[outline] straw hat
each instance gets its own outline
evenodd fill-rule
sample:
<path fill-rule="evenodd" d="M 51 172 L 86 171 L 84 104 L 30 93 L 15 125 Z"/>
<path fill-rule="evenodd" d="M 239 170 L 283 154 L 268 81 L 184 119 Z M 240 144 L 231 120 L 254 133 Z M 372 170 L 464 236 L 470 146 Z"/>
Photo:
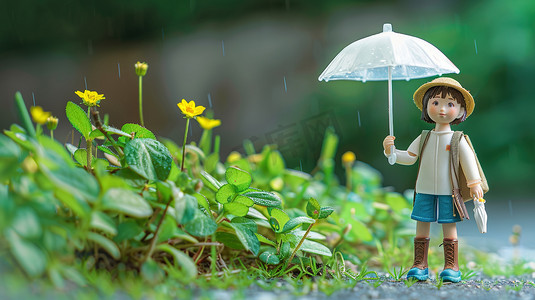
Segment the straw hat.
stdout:
<path fill-rule="evenodd" d="M 413 96 L 414 101 L 417 107 L 422 111 L 422 104 L 423 98 L 428 89 L 432 87 L 439 86 L 445 86 L 453 88 L 459 91 L 464 97 L 466 105 L 466 109 L 467 113 L 466 117 L 470 116 L 474 109 L 475 103 L 473 98 L 469 91 L 465 89 L 461 86 L 459 82 L 451 78 L 445 77 L 441 77 L 435 79 L 430 82 L 424 84 L 418 88 L 415 92 Z"/>

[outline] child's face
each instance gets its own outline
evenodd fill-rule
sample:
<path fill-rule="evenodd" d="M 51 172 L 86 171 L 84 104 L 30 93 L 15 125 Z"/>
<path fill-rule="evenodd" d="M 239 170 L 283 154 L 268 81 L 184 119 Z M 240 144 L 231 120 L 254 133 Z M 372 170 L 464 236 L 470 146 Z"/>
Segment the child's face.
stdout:
<path fill-rule="evenodd" d="M 461 116 L 463 112 L 463 108 L 462 108 L 460 103 L 458 102 L 448 93 L 444 98 L 443 95 L 439 94 L 432 98 L 430 98 L 427 107 L 427 112 L 429 116 L 435 123 L 440 124 L 448 124 Z"/>

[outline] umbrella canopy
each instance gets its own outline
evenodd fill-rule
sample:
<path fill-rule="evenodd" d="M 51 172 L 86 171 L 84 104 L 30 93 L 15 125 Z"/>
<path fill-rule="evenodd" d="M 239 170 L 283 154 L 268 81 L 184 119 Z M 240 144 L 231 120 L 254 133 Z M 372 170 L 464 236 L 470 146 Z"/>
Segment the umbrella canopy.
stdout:
<path fill-rule="evenodd" d="M 388 80 L 389 134 L 394 136 L 393 127 L 392 96 L 392 80 L 407 80 L 451 73 L 459 73 L 459 69 L 439 50 L 428 42 L 415 37 L 393 32 L 391 24 L 384 24 L 382 33 L 376 34 L 357 41 L 344 48 L 333 60 L 321 74 L 317 80 L 321 81 L 340 80 L 373 81 Z M 394 165 L 396 158 L 393 148 L 389 157 L 389 163 Z"/>
<path fill-rule="evenodd" d="M 391 24 L 384 24 L 382 33 L 376 34 L 359 40 L 347 46 L 338 54 L 321 74 L 318 79 L 327 81 L 334 80 L 379 81 L 389 79 L 388 74 L 389 67 L 391 67 L 391 80 L 407 80 L 451 73 L 459 73 L 459 69 L 439 50 L 431 44 L 421 39 L 407 35 L 393 32 Z"/>

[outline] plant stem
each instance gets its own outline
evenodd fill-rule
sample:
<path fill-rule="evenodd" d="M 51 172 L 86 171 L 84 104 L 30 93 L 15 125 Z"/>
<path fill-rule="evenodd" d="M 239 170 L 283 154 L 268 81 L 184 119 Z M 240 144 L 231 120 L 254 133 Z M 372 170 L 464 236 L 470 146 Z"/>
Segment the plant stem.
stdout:
<path fill-rule="evenodd" d="M 50 135 L 51 139 L 54 139 L 53 132 L 55 130 L 50 130 Z"/>
<path fill-rule="evenodd" d="M 345 166 L 346 174 L 346 188 L 348 192 L 350 192 L 352 188 L 352 168 L 350 164 L 346 164 Z"/>
<path fill-rule="evenodd" d="M 87 156 L 87 168 L 90 174 L 92 171 L 92 166 L 91 168 L 92 160 L 92 139 L 88 139 L 87 141 L 86 139 L 87 149 L 86 148 Z"/>
<path fill-rule="evenodd" d="M 211 258 L 212 256 L 211 265 L 211 270 L 212 274 L 215 274 L 216 272 L 216 267 L 217 251 L 216 246 L 215 244 L 211 246 Z M 214 244 L 215 240 L 215 231 L 212 235 L 212 241 Z"/>
<path fill-rule="evenodd" d="M 109 140 L 119 156 L 123 156 L 124 155 L 123 151 L 119 148 L 112 136 L 107 133 L 103 126 L 98 110 L 93 111 L 93 118 L 97 129 L 103 133 L 105 137 Z"/>
<path fill-rule="evenodd" d="M 187 139 L 187 135 L 189 127 L 190 118 L 187 118 L 187 120 L 185 132 L 183 144 L 182 151 L 182 156 L 181 169 L 182 173 L 184 171 L 185 153 L 185 148 Z"/>
<path fill-rule="evenodd" d="M 144 124 L 143 114 L 142 103 L 142 76 L 139 76 L 139 110 L 140 120 L 141 126 L 145 127 Z"/>
<path fill-rule="evenodd" d="M 294 250 L 287 263 L 288 264 L 290 264 L 297 252 L 306 238 L 314 224 L 315 224 L 315 222 L 311 224 L 310 224 L 307 230 L 302 238 L 299 243 Z"/>
<path fill-rule="evenodd" d="M 153 236 L 151 240 L 151 243 L 149 249 L 146 256 L 143 260 L 142 262 L 145 262 L 152 254 L 154 250 L 160 228 L 163 221 L 166 216 L 167 211 L 171 201 L 175 198 L 171 197 L 167 203 L 162 215 L 161 219 L 160 219 Z"/>

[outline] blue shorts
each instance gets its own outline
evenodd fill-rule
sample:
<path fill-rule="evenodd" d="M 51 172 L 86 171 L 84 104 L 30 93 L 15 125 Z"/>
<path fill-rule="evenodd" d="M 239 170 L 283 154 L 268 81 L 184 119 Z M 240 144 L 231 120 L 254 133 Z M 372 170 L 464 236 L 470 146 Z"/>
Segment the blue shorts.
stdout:
<path fill-rule="evenodd" d="M 452 223 L 461 221 L 460 217 L 457 211 L 454 207 L 451 195 L 433 195 L 416 193 L 414 205 L 411 217 L 414 220 L 425 222 Z"/>

